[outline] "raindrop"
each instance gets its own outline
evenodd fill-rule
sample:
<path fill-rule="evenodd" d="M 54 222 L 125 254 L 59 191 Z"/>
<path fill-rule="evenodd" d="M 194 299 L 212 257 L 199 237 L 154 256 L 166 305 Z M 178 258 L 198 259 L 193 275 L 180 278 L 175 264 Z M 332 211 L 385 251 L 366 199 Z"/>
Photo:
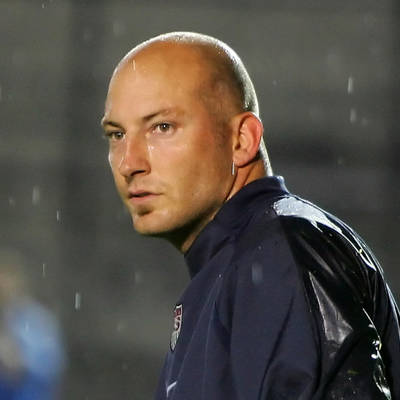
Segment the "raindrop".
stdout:
<path fill-rule="evenodd" d="M 273 86 L 277 86 L 277 81 L 275 80 L 272 81 Z"/>
<path fill-rule="evenodd" d="M 381 57 L 382 55 L 382 48 L 378 44 L 373 42 L 369 47 L 369 51 L 372 56 L 377 57 Z"/>
<path fill-rule="evenodd" d="M 377 20 L 375 16 L 373 14 L 369 13 L 368 13 L 364 15 L 362 19 L 363 19 L 364 24 L 371 28 L 375 25 Z"/>
<path fill-rule="evenodd" d="M 262 265 L 258 263 L 254 263 L 252 266 L 252 280 L 255 285 L 259 285 L 262 282 L 263 278 L 263 274 Z"/>
<path fill-rule="evenodd" d="M 134 274 L 134 280 L 136 284 L 138 284 L 142 283 L 143 279 L 142 274 L 140 271 L 135 271 Z"/>
<path fill-rule="evenodd" d="M 324 114 L 321 108 L 318 106 L 317 106 L 314 105 L 309 108 L 309 114 L 311 118 L 314 122 L 319 122 L 323 121 L 324 117 Z"/>
<path fill-rule="evenodd" d="M 0 84 L 0 100 L 1 102 L 3 97 L 2 94 L 2 87 Z"/>
<path fill-rule="evenodd" d="M 132 60 L 132 65 L 134 72 L 136 69 L 136 62 L 133 58 Z"/>
<path fill-rule="evenodd" d="M 122 363 L 121 368 L 123 371 L 127 371 L 128 370 L 128 366 L 127 363 Z"/>
<path fill-rule="evenodd" d="M 75 302 L 74 306 L 76 310 L 79 310 L 81 308 L 82 298 L 82 297 L 80 292 L 76 292 L 75 295 Z"/>
<path fill-rule="evenodd" d="M 34 186 L 32 192 L 32 204 L 34 205 L 38 205 L 40 201 L 40 190 L 38 186 Z"/>
<path fill-rule="evenodd" d="M 124 328 L 124 326 L 123 322 L 118 322 L 117 327 L 116 325 L 116 330 L 117 332 L 121 332 Z"/>
<path fill-rule="evenodd" d="M 361 124 L 364 128 L 365 127 L 369 125 L 369 120 L 367 118 L 363 117 L 361 120 Z"/>
<path fill-rule="evenodd" d="M 347 92 L 348 94 L 352 94 L 354 91 L 354 79 L 351 75 L 348 79 L 347 88 Z"/>
<path fill-rule="evenodd" d="M 42 8 L 43 10 L 45 8 L 45 4 L 43 2 L 41 6 Z"/>
<path fill-rule="evenodd" d="M 336 73 L 341 73 L 341 72 L 343 68 L 343 63 L 341 55 L 339 54 L 334 50 L 329 53 L 326 58 L 326 63 L 328 64 L 328 68 L 332 71 Z"/>
<path fill-rule="evenodd" d="M 119 21 L 114 21 L 112 27 L 113 32 L 114 36 L 120 36 L 124 34 L 126 30 L 125 28 L 125 24 L 123 22 Z"/>
<path fill-rule="evenodd" d="M 87 43 L 91 41 L 93 37 L 93 33 L 89 28 L 85 28 L 83 32 L 83 41 Z"/>
<path fill-rule="evenodd" d="M 351 108 L 350 111 L 350 123 L 354 124 L 357 120 L 357 112 L 355 108 Z"/>
<path fill-rule="evenodd" d="M 42 266 L 42 277 L 45 278 L 46 276 L 46 270 L 47 266 L 46 263 L 43 263 Z"/>
<path fill-rule="evenodd" d="M 8 199 L 9 205 L 13 207 L 17 204 L 16 203 L 15 199 L 11 196 L 9 196 Z"/>
<path fill-rule="evenodd" d="M 61 220 L 61 212 L 62 211 L 58 210 L 56 212 L 56 219 L 59 223 Z"/>

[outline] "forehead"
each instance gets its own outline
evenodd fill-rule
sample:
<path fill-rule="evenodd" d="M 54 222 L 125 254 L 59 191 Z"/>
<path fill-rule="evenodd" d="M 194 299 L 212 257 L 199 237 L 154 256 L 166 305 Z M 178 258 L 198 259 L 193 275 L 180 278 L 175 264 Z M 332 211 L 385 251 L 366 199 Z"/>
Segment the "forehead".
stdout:
<path fill-rule="evenodd" d="M 177 96 L 193 95 L 210 76 L 210 67 L 202 53 L 197 48 L 186 45 L 181 45 L 161 43 L 152 45 L 150 48 L 146 48 L 137 53 L 123 59 L 115 71 L 111 80 L 109 90 L 108 97 L 121 96 L 126 95 L 144 97 L 152 95 L 165 96 Z"/>
<path fill-rule="evenodd" d="M 221 95 L 213 83 L 216 70 L 215 64 L 216 59 L 213 50 L 206 47 L 171 43 L 154 43 L 151 47 L 142 49 L 137 53 L 129 53 L 120 63 L 116 69 L 111 80 L 107 97 L 103 121 L 112 120 L 122 124 L 137 123 L 147 116 L 164 109 L 181 109 L 181 115 L 214 118 L 222 112 L 222 103 L 226 102 L 226 96 Z M 218 105 L 211 100 L 218 96 Z"/>

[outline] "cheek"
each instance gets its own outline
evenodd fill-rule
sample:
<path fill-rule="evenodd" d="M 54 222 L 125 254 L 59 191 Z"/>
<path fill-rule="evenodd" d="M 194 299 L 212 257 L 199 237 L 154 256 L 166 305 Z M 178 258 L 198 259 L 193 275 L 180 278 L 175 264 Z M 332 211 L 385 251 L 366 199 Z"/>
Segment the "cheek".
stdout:
<path fill-rule="evenodd" d="M 118 168 L 121 161 L 121 152 L 116 148 L 110 148 L 109 150 L 108 157 L 108 161 L 110 166 L 113 171 L 117 169 Z"/>

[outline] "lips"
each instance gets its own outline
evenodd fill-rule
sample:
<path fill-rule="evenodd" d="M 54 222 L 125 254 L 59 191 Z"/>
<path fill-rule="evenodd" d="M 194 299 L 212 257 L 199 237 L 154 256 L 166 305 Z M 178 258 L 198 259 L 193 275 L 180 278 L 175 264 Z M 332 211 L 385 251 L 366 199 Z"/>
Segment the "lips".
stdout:
<path fill-rule="evenodd" d="M 145 191 L 137 191 L 129 194 L 129 197 L 132 198 L 142 198 L 151 195 L 153 195 L 153 193 Z"/>
<path fill-rule="evenodd" d="M 145 190 L 139 189 L 141 190 L 136 190 L 128 192 L 128 197 L 131 202 L 139 204 L 149 201 L 153 199 L 158 196 L 158 193 L 156 193 Z"/>

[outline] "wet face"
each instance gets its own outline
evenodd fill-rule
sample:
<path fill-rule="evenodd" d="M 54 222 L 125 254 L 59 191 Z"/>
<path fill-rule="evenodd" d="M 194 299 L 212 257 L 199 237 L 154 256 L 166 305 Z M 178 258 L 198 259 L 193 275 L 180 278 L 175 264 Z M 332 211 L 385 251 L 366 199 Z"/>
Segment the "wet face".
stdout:
<path fill-rule="evenodd" d="M 208 78 L 208 70 L 196 52 L 184 46 L 163 44 L 143 51 L 123 63 L 115 73 L 111 81 L 107 98 L 103 124 L 109 143 L 109 161 L 117 189 L 132 218 L 135 229 L 142 234 L 166 237 L 179 247 L 185 247 L 184 242 L 203 227 L 215 214 L 226 199 L 232 184 L 231 170 L 232 156 L 231 142 L 228 133 L 225 140 L 221 142 L 221 125 L 204 100 L 204 96 L 199 96 L 199 87 Z"/>

